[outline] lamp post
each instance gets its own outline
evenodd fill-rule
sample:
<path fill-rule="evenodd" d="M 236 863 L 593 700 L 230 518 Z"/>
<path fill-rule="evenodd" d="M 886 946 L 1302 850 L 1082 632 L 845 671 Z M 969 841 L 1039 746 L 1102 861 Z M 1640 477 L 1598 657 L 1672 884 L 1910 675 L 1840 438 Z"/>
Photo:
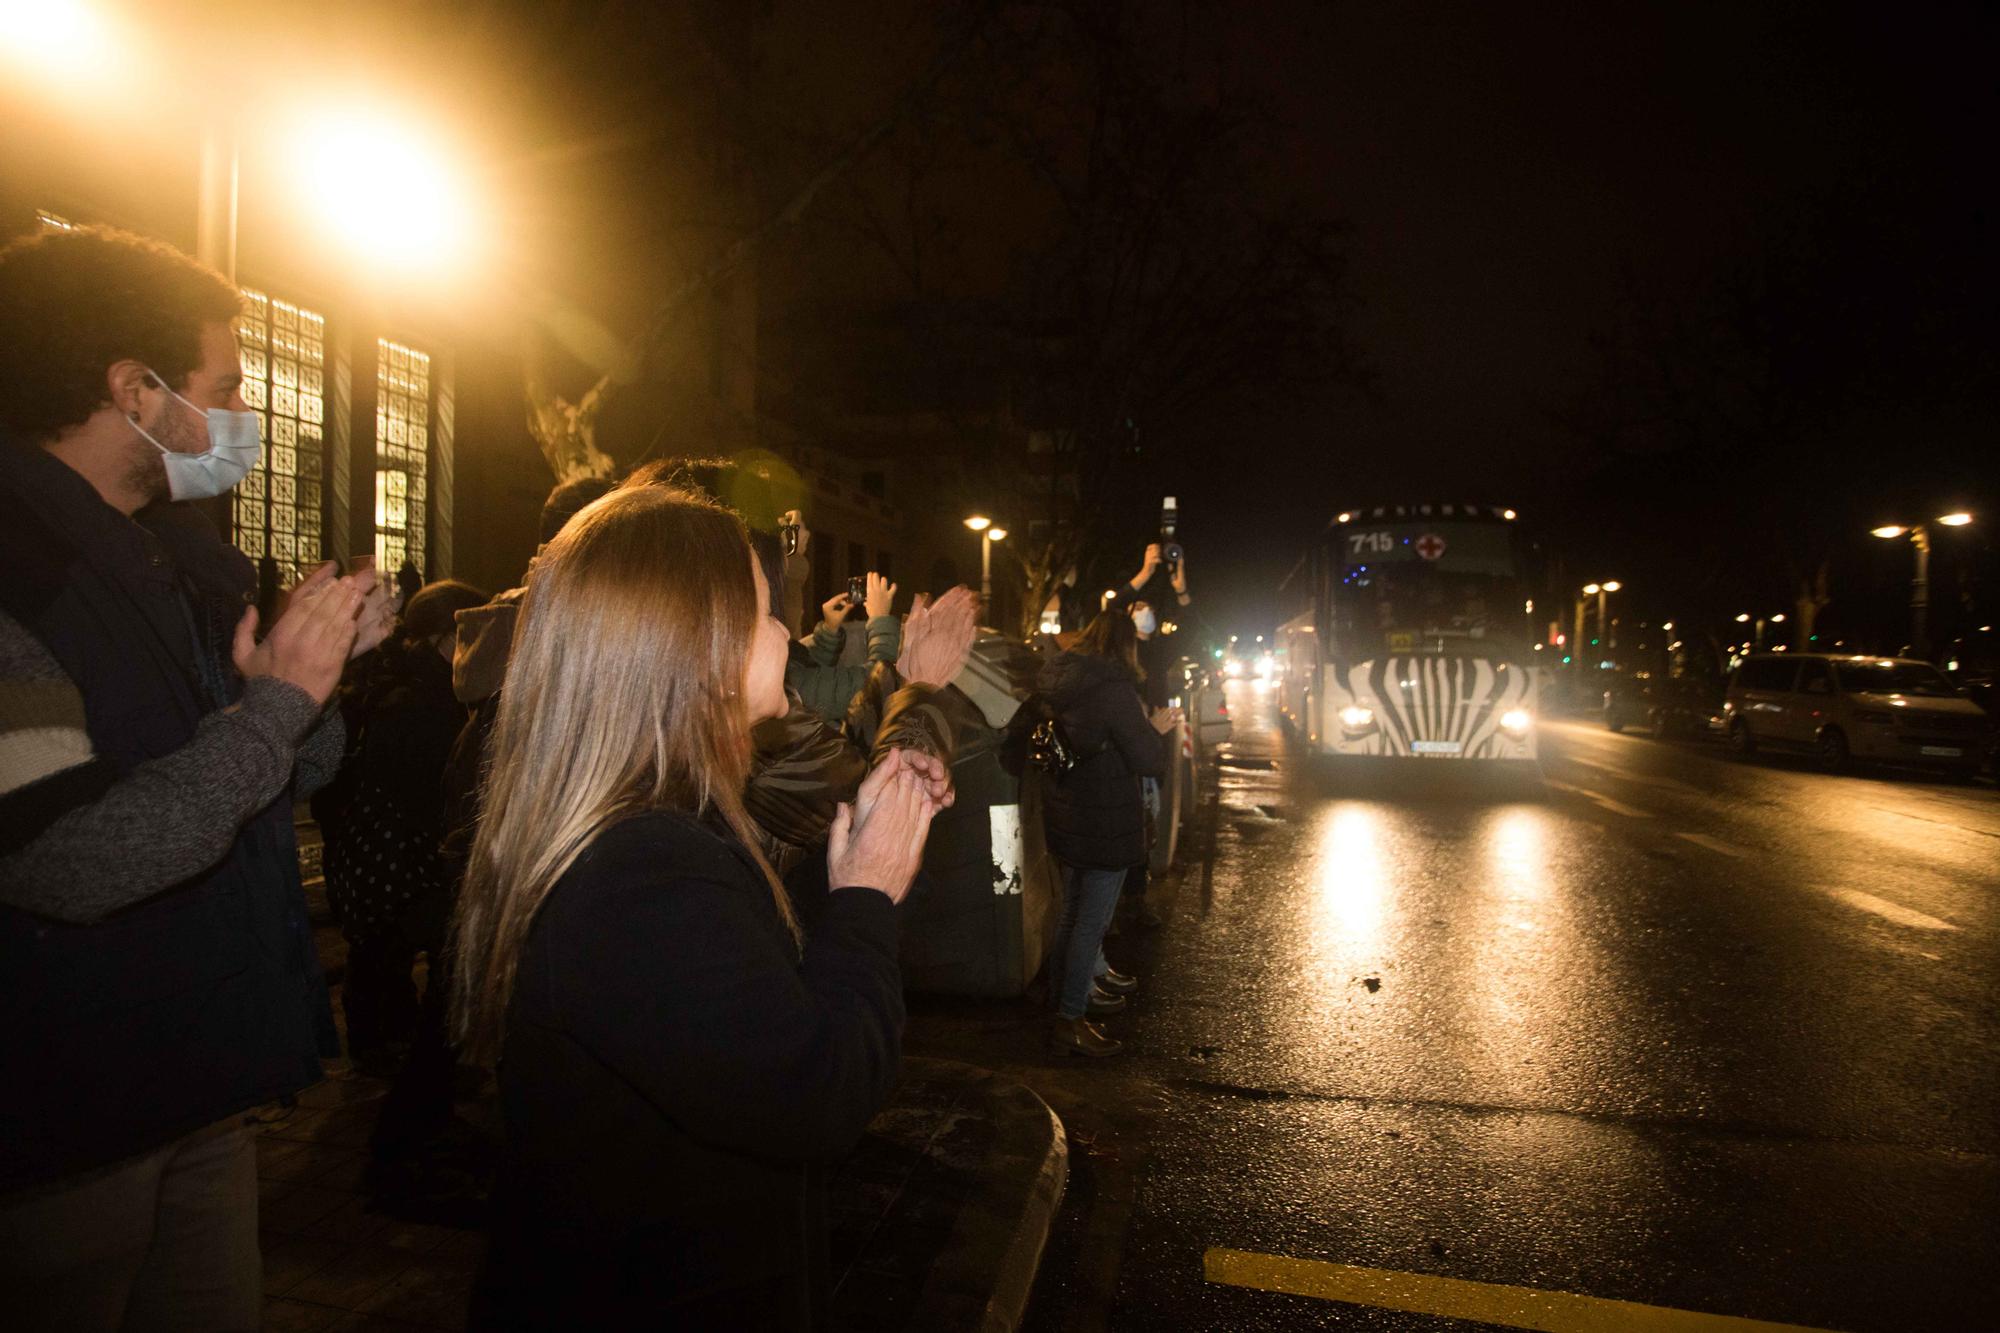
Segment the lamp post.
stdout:
<path fill-rule="evenodd" d="M 991 605 L 991 552 L 993 543 L 1004 540 L 1007 534 L 1005 529 L 996 526 L 991 518 L 982 514 L 974 514 L 963 519 L 965 526 L 979 536 L 981 551 L 981 592 L 983 605 Z"/>
<path fill-rule="evenodd" d="M 1586 646 L 1584 636 L 1586 597 L 1595 596 L 1597 600 L 1597 630 L 1603 646 L 1608 648 L 1612 645 L 1607 618 L 1607 599 L 1609 594 L 1622 589 L 1622 583 L 1616 580 L 1609 580 L 1601 583 L 1595 582 L 1584 585 L 1575 604 L 1575 650 L 1572 655 L 1574 663 L 1581 666 L 1581 649 Z"/>
<path fill-rule="evenodd" d="M 1787 616 L 1783 613 L 1776 613 L 1767 617 L 1759 615 L 1753 617 L 1751 613 L 1745 612 L 1735 616 L 1736 623 L 1753 625 L 1753 634 L 1752 647 L 1753 651 L 1762 651 L 1766 625 L 1780 625 L 1786 622 Z"/>
<path fill-rule="evenodd" d="M 1893 540 L 1907 535 L 1915 551 L 1915 562 L 1910 604 L 1913 654 L 1921 658 L 1929 657 L 1928 630 L 1928 563 L 1930 548 L 1928 525 L 1923 522 L 1912 525 L 1886 524 L 1871 530 L 1873 536 L 1887 540 Z M 1972 523 L 1972 514 L 1960 511 L 1939 516 L 1933 521 L 1945 527 L 1961 527 Z"/>

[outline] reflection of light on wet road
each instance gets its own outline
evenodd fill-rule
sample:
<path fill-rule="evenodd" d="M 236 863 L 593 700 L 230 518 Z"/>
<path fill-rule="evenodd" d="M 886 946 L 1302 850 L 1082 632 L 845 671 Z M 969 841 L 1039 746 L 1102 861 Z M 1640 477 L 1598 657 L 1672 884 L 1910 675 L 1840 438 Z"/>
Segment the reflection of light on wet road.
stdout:
<path fill-rule="evenodd" d="M 1499 809 L 1488 822 L 1485 833 L 1488 857 L 1494 872 L 1494 884 L 1508 898 L 1518 900 L 1543 900 L 1548 894 L 1545 834 L 1546 812 L 1534 806 L 1518 805 Z M 1516 922 L 1524 928 L 1535 928 L 1534 923 Z"/>
<path fill-rule="evenodd" d="M 1319 924 L 1323 932 L 1336 936 L 1343 951 L 1364 950 L 1379 944 L 1391 883 L 1380 840 L 1381 807 L 1343 802 L 1333 807 L 1323 829 L 1313 872 Z"/>

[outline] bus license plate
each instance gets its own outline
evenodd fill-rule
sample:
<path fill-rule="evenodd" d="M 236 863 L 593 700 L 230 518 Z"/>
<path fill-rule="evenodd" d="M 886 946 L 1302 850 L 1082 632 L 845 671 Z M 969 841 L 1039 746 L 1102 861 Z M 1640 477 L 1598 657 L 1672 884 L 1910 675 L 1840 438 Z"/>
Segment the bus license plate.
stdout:
<path fill-rule="evenodd" d="M 1932 746 L 1921 746 L 1921 755 L 1929 757 L 1942 757 L 1957 758 L 1962 757 L 1963 751 L 1960 747 Z"/>
<path fill-rule="evenodd" d="M 1412 752 L 1419 755 L 1458 755 L 1462 753 L 1462 743 L 1457 741 L 1431 741 L 1420 740 L 1412 742 Z"/>

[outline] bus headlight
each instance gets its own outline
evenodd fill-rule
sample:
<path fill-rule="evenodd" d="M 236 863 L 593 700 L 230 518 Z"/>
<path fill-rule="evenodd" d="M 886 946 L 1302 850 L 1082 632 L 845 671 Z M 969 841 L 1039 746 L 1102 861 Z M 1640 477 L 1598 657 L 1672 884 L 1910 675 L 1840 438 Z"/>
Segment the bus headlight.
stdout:
<path fill-rule="evenodd" d="M 1506 711 L 1499 717 L 1499 725 L 1502 730 L 1515 737 L 1523 736 L 1531 727 L 1533 720 L 1532 715 L 1527 709 L 1514 708 Z"/>
<path fill-rule="evenodd" d="M 1351 705 L 1341 708 L 1338 716 L 1343 728 L 1352 731 L 1362 731 L 1374 724 L 1374 714 L 1372 710 L 1364 706 Z"/>

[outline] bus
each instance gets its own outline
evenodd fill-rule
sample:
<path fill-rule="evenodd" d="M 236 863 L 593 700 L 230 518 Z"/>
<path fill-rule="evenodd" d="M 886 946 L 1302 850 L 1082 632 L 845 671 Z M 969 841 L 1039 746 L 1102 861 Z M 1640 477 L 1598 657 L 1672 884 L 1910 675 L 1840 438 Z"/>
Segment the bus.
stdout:
<path fill-rule="evenodd" d="M 1278 704 L 1286 724 L 1313 755 L 1356 764 L 1430 759 L 1532 764 L 1537 758 L 1537 709 L 1544 672 L 1538 667 L 1525 551 L 1513 509 L 1463 504 L 1417 504 L 1344 511 L 1331 521 L 1282 585 L 1291 615 L 1278 632 Z"/>

